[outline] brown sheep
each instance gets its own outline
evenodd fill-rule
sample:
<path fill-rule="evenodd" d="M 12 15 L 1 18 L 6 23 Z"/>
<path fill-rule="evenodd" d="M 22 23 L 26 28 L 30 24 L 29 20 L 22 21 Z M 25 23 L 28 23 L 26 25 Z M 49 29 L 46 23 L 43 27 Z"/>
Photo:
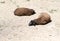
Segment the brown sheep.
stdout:
<path fill-rule="evenodd" d="M 45 12 L 42 12 L 40 16 L 36 19 L 30 21 L 29 26 L 32 26 L 35 25 L 33 26 L 38 25 L 44 25 L 50 22 L 51 22 L 51 18 L 49 14 Z"/>
<path fill-rule="evenodd" d="M 33 9 L 25 8 L 18 8 L 14 11 L 14 15 L 21 16 L 29 16 L 35 14 L 35 11 Z"/>

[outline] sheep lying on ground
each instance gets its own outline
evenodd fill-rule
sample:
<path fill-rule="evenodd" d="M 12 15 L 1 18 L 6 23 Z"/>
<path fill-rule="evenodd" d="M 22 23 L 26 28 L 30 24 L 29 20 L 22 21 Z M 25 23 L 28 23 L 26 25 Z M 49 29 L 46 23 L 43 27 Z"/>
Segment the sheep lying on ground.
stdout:
<path fill-rule="evenodd" d="M 42 12 L 40 16 L 36 19 L 30 21 L 29 26 L 32 26 L 35 25 L 33 26 L 38 25 L 44 25 L 50 22 L 51 22 L 51 18 L 49 14 L 45 12 Z"/>
<path fill-rule="evenodd" d="M 14 15 L 21 16 L 29 16 L 35 14 L 35 11 L 33 9 L 25 8 L 18 8 L 14 11 Z"/>

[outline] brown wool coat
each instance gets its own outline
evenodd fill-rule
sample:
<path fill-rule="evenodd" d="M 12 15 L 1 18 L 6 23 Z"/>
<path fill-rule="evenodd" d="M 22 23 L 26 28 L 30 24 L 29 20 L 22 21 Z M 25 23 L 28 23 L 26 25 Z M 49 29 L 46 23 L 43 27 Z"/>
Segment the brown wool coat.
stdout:
<path fill-rule="evenodd" d="M 43 25 L 48 23 L 51 22 L 51 18 L 49 14 L 45 12 L 42 12 L 40 16 L 38 18 L 34 20 L 37 24 L 42 24 Z"/>
<path fill-rule="evenodd" d="M 25 8 L 18 8 L 14 11 L 14 15 L 21 16 L 29 16 L 35 14 L 35 11 L 33 9 Z"/>
<path fill-rule="evenodd" d="M 50 22 L 51 22 L 51 18 L 49 14 L 45 12 L 42 12 L 40 16 L 36 19 L 30 21 L 29 26 L 32 26 L 35 25 L 33 26 L 38 25 L 44 25 Z"/>

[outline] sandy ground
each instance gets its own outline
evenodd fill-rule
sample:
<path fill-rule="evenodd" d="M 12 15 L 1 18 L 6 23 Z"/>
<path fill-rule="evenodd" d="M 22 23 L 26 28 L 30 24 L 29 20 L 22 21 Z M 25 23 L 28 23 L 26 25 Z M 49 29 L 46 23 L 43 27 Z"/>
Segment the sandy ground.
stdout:
<path fill-rule="evenodd" d="M 60 0 L 0 0 L 0 41 L 60 41 L 60 27 L 59 29 L 60 25 Z M 46 25 L 30 26 L 28 26 L 28 23 L 32 20 L 36 18 L 40 15 L 41 12 L 44 12 L 42 11 L 47 12 L 51 15 L 52 22 Z M 14 15 L 14 10 L 19 7 L 25 7 L 34 9 L 36 12 L 36 14 L 31 16 L 25 16 L 19 17 Z"/>

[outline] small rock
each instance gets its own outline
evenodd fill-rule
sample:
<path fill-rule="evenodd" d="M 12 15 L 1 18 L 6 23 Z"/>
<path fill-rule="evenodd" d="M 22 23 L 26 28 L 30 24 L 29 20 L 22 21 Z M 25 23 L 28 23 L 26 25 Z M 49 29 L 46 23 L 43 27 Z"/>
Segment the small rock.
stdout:
<path fill-rule="evenodd" d="M 57 12 L 57 11 L 58 10 L 52 9 L 48 12 L 52 13 Z"/>
<path fill-rule="evenodd" d="M 26 0 L 29 1 L 31 0 Z"/>
<path fill-rule="evenodd" d="M 51 36 L 53 35 L 48 35 Z"/>

